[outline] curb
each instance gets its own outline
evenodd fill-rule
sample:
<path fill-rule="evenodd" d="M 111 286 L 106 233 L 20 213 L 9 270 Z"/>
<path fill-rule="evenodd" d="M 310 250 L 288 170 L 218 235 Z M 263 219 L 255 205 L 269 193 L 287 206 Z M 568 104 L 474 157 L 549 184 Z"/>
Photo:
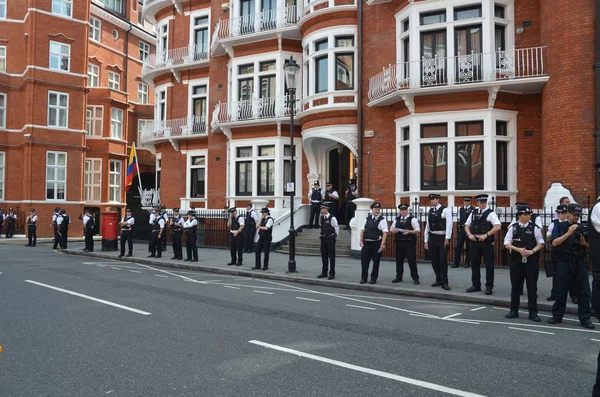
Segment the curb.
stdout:
<path fill-rule="evenodd" d="M 493 297 L 479 296 L 466 296 L 439 292 L 435 290 L 427 291 L 421 291 L 395 287 L 362 284 L 349 282 L 312 278 L 301 276 L 291 276 L 283 274 L 258 272 L 249 270 L 240 270 L 202 265 L 189 265 L 172 262 L 162 262 L 141 258 L 131 257 L 118 259 L 113 255 L 93 252 L 89 253 L 67 249 L 60 252 L 72 255 L 114 260 L 124 262 L 138 263 L 162 267 L 230 275 L 300 283 L 353 290 L 423 298 L 478 304 L 493 306 L 510 307 L 510 301 Z M 538 302 L 538 310 L 542 311 L 551 312 L 552 303 Z M 565 314 L 578 314 L 577 307 L 566 306 Z M 527 309 L 527 302 L 521 302 L 520 309 Z"/>

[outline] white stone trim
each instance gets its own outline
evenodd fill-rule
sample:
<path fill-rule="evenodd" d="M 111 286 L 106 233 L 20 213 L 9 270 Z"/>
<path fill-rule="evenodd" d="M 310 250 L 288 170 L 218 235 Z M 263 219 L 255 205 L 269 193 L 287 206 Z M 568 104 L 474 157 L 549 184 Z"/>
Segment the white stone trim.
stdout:
<path fill-rule="evenodd" d="M 193 86 L 206 85 L 206 107 L 207 105 L 206 111 L 207 119 L 206 121 L 208 125 L 210 125 L 209 118 L 210 116 L 209 111 L 210 89 L 209 82 L 209 78 L 197 78 L 199 79 L 185 80 L 183 83 L 188 85 L 188 98 L 187 117 L 192 117 L 193 109 Z"/>
<path fill-rule="evenodd" d="M 131 22 L 131 24 L 126 21 L 121 19 L 109 12 L 104 9 L 104 4 L 92 1 L 93 4 L 98 6 L 96 7 L 90 7 L 90 13 L 97 16 L 126 31 L 128 31 L 133 35 L 148 42 L 152 42 L 155 41 L 155 37 L 151 34 L 139 28 L 139 24 Z M 125 6 L 129 5 L 129 2 L 124 1 L 123 4 Z M 138 28 L 134 28 L 135 25 Z"/>

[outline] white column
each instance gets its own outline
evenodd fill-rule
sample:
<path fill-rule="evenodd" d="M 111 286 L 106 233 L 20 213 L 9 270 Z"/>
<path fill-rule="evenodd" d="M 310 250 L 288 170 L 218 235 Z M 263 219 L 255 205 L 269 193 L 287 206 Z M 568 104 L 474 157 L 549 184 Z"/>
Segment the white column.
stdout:
<path fill-rule="evenodd" d="M 351 251 L 361 251 L 360 242 L 360 228 L 363 224 L 366 218 L 370 212 L 370 207 L 374 200 L 369 198 L 359 198 L 352 201 L 356 206 L 355 216 L 350 222 L 350 226 L 352 230 L 351 237 Z"/>

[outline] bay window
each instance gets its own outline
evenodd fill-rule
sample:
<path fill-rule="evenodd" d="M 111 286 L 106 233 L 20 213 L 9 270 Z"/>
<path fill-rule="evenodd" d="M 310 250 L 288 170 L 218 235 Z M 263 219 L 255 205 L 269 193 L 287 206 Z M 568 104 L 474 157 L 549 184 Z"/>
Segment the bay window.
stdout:
<path fill-rule="evenodd" d="M 206 156 L 194 156 L 191 158 L 190 171 L 190 198 L 206 198 Z"/>
<path fill-rule="evenodd" d="M 102 159 L 89 158 L 85 160 L 85 168 L 84 191 L 84 200 L 87 202 L 101 202 L 101 192 L 102 170 Z"/>
<path fill-rule="evenodd" d="M 114 202 L 121 202 L 121 190 L 122 168 L 122 160 L 110 160 L 109 179 L 109 201 Z"/>
<path fill-rule="evenodd" d="M 67 152 L 62 152 L 48 151 L 46 154 L 46 200 L 66 200 L 66 195 L 67 164 Z"/>

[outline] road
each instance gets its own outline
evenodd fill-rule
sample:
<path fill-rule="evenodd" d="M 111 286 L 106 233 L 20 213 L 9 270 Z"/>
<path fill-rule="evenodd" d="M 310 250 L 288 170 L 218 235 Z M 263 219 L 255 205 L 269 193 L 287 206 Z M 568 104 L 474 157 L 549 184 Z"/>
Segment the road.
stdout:
<path fill-rule="evenodd" d="M 0 393 L 1 397 L 136 396 L 349 396 L 590 396 L 595 377 L 596 359 L 600 345 L 600 331 L 583 329 L 573 317 L 556 326 L 528 321 L 524 312 L 521 319 L 505 320 L 506 309 L 423 299 L 415 299 L 322 287 L 305 287 L 298 284 L 194 272 L 164 270 L 152 266 L 65 255 L 39 248 L 1 247 L 0 260 Z M 540 313 L 544 320 L 549 313 Z"/>

